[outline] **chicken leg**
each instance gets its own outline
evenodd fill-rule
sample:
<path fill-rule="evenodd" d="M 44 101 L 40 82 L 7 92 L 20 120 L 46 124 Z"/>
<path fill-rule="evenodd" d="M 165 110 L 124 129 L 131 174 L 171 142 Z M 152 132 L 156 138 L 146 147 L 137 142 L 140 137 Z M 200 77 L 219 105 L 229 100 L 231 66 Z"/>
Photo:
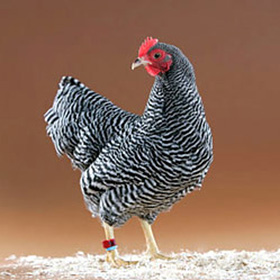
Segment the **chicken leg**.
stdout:
<path fill-rule="evenodd" d="M 160 253 L 156 242 L 153 234 L 151 225 L 147 222 L 143 220 L 141 220 L 141 224 L 143 229 L 146 241 L 147 246 L 147 250 L 146 253 L 150 258 L 152 260 L 159 259 L 170 260 L 174 258 L 167 256 L 166 256 Z"/>
<path fill-rule="evenodd" d="M 137 263 L 137 261 L 126 261 L 120 258 L 118 253 L 117 249 L 113 249 L 115 250 L 107 251 L 106 261 L 115 267 L 119 267 Z M 112 239 L 114 239 L 114 231 L 113 227 L 110 226 L 104 222 L 103 221 L 103 225 L 105 232 L 105 236 L 107 240 Z"/>

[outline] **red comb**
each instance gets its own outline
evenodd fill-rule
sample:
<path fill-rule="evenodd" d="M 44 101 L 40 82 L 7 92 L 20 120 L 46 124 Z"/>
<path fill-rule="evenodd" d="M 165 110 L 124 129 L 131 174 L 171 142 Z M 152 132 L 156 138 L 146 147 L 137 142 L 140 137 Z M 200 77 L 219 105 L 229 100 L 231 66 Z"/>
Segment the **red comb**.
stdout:
<path fill-rule="evenodd" d="M 151 47 L 153 47 L 158 41 L 158 39 L 154 39 L 151 37 L 147 37 L 141 45 L 138 52 L 138 57 L 141 57 L 145 55 Z"/>

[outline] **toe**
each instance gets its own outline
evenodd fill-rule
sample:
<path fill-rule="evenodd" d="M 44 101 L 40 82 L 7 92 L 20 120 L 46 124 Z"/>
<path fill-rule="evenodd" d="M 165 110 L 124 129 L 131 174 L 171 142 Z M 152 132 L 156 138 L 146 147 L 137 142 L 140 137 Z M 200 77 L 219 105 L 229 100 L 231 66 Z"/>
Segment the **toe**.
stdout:
<path fill-rule="evenodd" d="M 121 258 L 117 258 L 116 261 L 119 266 L 123 266 L 134 265 L 138 263 L 138 261 L 128 261 L 124 260 Z"/>
<path fill-rule="evenodd" d="M 173 260 L 174 258 L 170 256 L 167 256 L 163 254 L 159 253 L 154 253 L 150 255 L 150 259 L 153 260 L 161 259 L 162 260 Z"/>
<path fill-rule="evenodd" d="M 127 261 L 117 256 L 106 257 L 106 262 L 107 262 L 113 267 L 123 267 L 131 265 L 134 265 L 138 263 L 138 261 Z"/>

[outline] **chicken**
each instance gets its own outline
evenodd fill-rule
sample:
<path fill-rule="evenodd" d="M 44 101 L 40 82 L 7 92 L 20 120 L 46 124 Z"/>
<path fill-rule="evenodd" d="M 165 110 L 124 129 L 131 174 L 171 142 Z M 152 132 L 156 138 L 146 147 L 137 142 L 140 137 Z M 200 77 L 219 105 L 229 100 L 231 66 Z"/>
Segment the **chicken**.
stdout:
<path fill-rule="evenodd" d="M 147 243 L 147 252 L 152 259 L 159 258 L 168 258 L 160 253 L 153 235 L 151 226 L 160 212 L 169 210 L 172 205 L 194 190 L 200 188 L 213 159 L 213 150 L 211 130 L 206 120 L 203 104 L 197 89 L 193 67 L 187 58 L 177 47 L 160 42 L 156 39 L 148 37 L 139 48 L 138 57 L 132 65 L 132 69 L 142 65 L 150 75 L 154 76 L 155 80 L 144 113 L 140 116 L 124 111 L 102 96 L 89 89 L 77 80 L 71 77 L 63 77 L 52 107 L 46 112 L 47 132 L 53 142 L 58 155 L 66 154 L 71 160 L 74 165 L 82 171 L 80 183 L 85 202 L 92 215 L 101 219 L 105 230 L 106 240 L 102 243 L 107 252 L 107 261 L 117 266 L 129 263 L 121 259 L 118 255 L 117 247 L 114 237 L 114 228 L 121 226 L 134 215 L 140 219 Z"/>

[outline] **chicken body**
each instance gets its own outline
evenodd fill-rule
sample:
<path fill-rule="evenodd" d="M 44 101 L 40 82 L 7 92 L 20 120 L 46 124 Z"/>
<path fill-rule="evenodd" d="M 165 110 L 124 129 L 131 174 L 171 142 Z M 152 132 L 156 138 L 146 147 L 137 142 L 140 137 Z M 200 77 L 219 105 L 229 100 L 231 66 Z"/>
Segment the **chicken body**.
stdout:
<path fill-rule="evenodd" d="M 45 119 L 48 124 L 47 131 L 54 143 L 58 155 L 66 154 L 71 160 L 82 172 L 80 183 L 82 192 L 87 206 L 93 215 L 98 217 L 108 225 L 116 227 L 123 225 L 131 216 L 137 216 L 151 225 L 160 212 L 170 209 L 173 204 L 195 189 L 200 187 L 213 159 L 212 134 L 206 119 L 203 104 L 197 89 L 192 65 L 184 55 L 177 47 L 162 43 L 158 43 L 151 50 L 156 47 L 166 51 L 172 58 L 172 64 L 169 70 L 156 76 L 143 116 L 138 116 L 125 111 L 116 106 L 105 98 L 87 88 L 77 80 L 70 77 L 63 78 L 52 108 L 45 115 Z"/>

